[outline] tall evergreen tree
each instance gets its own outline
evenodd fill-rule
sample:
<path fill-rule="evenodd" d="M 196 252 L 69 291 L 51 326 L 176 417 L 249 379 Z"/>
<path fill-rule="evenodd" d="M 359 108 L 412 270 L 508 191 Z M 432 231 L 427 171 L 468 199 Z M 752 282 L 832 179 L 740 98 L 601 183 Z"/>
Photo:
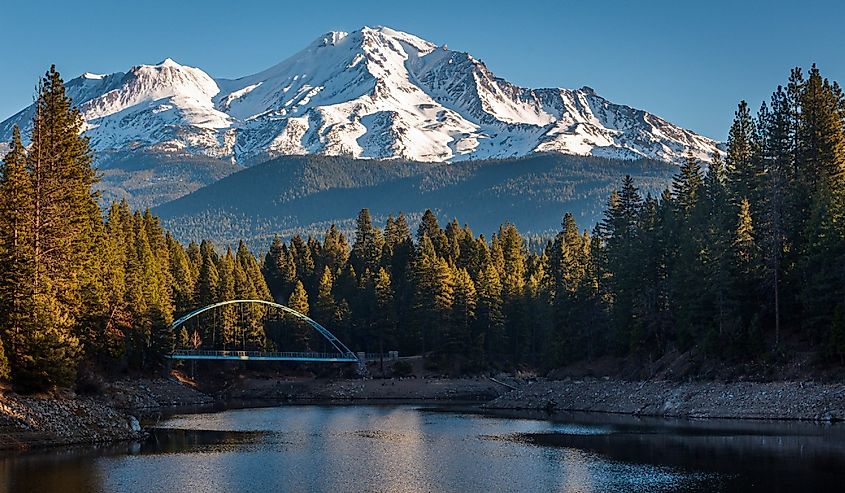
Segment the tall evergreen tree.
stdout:
<path fill-rule="evenodd" d="M 9 153 L 5 156 L 0 176 L 0 340 L 5 342 L 5 350 L 14 367 L 26 357 L 29 334 L 32 330 L 32 307 L 34 263 L 34 253 L 32 247 L 31 221 L 33 208 L 31 181 L 26 169 L 26 152 L 21 140 L 19 129 L 15 126 Z"/>
<path fill-rule="evenodd" d="M 760 203 L 761 196 L 764 192 L 763 183 L 764 171 L 762 167 L 760 145 L 757 125 L 751 115 L 746 101 L 741 101 L 736 112 L 734 121 L 730 129 L 728 138 L 726 164 L 731 201 L 737 208 L 744 198 L 755 204 Z"/>
<path fill-rule="evenodd" d="M 95 288 L 88 283 L 96 279 L 95 271 L 97 233 L 101 220 L 93 187 L 98 178 L 91 166 L 92 160 L 87 138 L 81 136 L 82 118 L 65 93 L 64 82 L 52 66 L 39 84 L 30 144 L 27 154 L 27 168 L 32 186 L 32 274 L 31 319 L 33 340 L 27 351 L 29 360 L 20 365 L 20 381 L 33 386 L 69 383 L 74 378 L 79 355 L 78 325 L 82 319 L 86 291 Z"/>

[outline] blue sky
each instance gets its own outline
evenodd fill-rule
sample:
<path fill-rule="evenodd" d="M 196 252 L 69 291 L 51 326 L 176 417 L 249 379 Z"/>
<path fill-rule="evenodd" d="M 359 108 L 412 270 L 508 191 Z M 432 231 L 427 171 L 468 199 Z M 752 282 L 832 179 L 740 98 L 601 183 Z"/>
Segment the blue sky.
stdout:
<path fill-rule="evenodd" d="M 671 121 L 717 139 L 724 139 L 737 101 L 745 98 L 756 108 L 787 75 L 790 67 L 817 62 L 826 76 L 845 83 L 845 50 L 843 44 L 845 1 L 660 1 L 465 1 L 415 0 L 386 2 L 301 0 L 296 2 L 232 0 L 78 1 L 35 2 L 11 1 L 2 8 L 3 69 L 0 73 L 0 121 L 31 102 L 35 81 L 54 62 L 67 80 L 86 71 L 102 73 L 127 70 L 131 65 L 158 62 L 170 56 L 182 64 L 201 67 L 215 77 L 238 77 L 262 70 L 297 52 L 320 34 L 333 30 L 352 31 L 364 25 L 386 25 L 474 55 L 501 77 L 524 86 L 592 87 L 609 100 L 645 109 Z"/>

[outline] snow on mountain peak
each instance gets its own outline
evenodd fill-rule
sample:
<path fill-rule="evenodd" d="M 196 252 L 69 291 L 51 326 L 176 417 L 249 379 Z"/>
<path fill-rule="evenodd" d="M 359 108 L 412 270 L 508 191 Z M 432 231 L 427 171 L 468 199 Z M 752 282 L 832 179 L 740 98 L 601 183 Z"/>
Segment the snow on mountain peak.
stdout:
<path fill-rule="evenodd" d="M 180 151 L 228 158 L 242 162 L 254 162 L 280 154 L 340 154 L 363 158 L 402 158 L 437 162 L 467 159 L 504 158 L 545 151 L 630 158 L 647 157 L 678 162 L 688 150 L 705 160 L 718 148 L 716 142 L 678 127 L 644 111 L 608 102 L 587 85 L 577 90 L 521 88 L 495 76 L 484 63 L 469 54 L 437 45 L 414 35 L 382 26 L 364 28 L 351 32 L 332 31 L 321 36 L 293 56 L 261 72 L 235 80 L 214 79 L 199 68 L 184 66 L 169 58 L 156 65 L 137 65 L 125 74 L 100 75 L 88 73 L 68 83 L 69 93 L 80 107 L 95 148 L 106 153 L 139 147 L 161 152 Z M 13 124 L 30 115 L 25 111 L 0 124 L 0 138 L 7 139 Z"/>
<path fill-rule="evenodd" d="M 310 47 L 317 48 L 329 46 L 332 46 L 336 44 L 346 37 L 349 33 L 342 31 L 331 31 L 326 33 L 319 37 L 313 42 L 308 46 Z"/>
<path fill-rule="evenodd" d="M 181 68 L 182 66 L 176 62 L 171 58 L 167 57 L 156 66 L 160 67 Z"/>

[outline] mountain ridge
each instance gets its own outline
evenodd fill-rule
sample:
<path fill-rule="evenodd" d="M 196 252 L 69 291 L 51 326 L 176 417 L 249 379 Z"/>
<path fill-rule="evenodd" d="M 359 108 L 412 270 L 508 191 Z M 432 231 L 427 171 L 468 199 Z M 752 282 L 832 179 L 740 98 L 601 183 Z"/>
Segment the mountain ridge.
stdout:
<path fill-rule="evenodd" d="M 413 35 L 385 27 L 364 27 L 354 32 L 328 32 L 289 58 L 265 70 L 237 79 L 214 78 L 199 68 L 182 65 L 169 58 L 156 65 L 134 65 L 129 71 L 110 74 L 86 73 L 68 82 L 68 92 L 82 112 L 91 141 L 105 163 L 109 154 L 137 148 L 149 152 L 185 152 L 246 165 L 281 155 L 321 154 L 376 159 L 410 159 L 427 163 L 518 157 L 541 151 L 631 159 L 644 157 L 676 162 L 689 152 L 706 161 L 719 143 L 674 125 L 646 111 L 607 101 L 587 86 L 577 89 L 519 87 L 495 75 L 485 64 L 468 53 L 448 49 Z M 14 123 L 25 129 L 34 109 L 30 106 L 0 124 L 0 138 L 7 141 Z"/>
<path fill-rule="evenodd" d="M 292 56 L 260 72 L 235 79 L 213 78 L 200 68 L 183 65 L 169 58 L 153 65 L 135 65 L 127 71 L 110 74 L 86 73 L 65 83 L 68 94 L 80 109 L 102 178 L 103 201 L 126 199 L 135 207 L 155 206 L 192 192 L 238 170 L 284 155 L 326 155 L 368 160 L 405 160 L 423 163 L 440 163 L 517 158 L 545 152 L 622 159 L 653 159 L 677 163 L 689 152 L 705 162 L 720 147 L 718 142 L 672 124 L 648 112 L 606 100 L 586 85 L 578 89 L 521 87 L 495 75 L 481 60 L 466 52 L 452 50 L 413 35 L 385 27 L 364 27 L 354 32 L 327 32 Z M 20 125 L 27 138 L 35 106 L 29 106 L 0 123 L 0 142 L 8 142 L 14 125 Z"/>

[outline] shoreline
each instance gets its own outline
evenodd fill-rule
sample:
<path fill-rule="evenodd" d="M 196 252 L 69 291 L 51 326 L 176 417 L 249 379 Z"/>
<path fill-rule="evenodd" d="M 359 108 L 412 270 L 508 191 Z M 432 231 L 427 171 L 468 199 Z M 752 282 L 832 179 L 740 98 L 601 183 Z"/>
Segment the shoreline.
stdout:
<path fill-rule="evenodd" d="M 508 378 L 507 386 L 484 377 L 464 378 L 418 378 L 371 380 L 334 379 L 299 379 L 245 378 L 234 386 L 211 393 L 201 392 L 188 383 L 172 377 L 156 379 L 126 379 L 107 384 L 103 392 L 95 396 L 77 395 L 64 389 L 36 396 L 25 396 L 0 390 L 0 450 L 8 451 L 78 444 L 102 444 L 143 439 L 147 434 L 139 422 L 147 417 L 189 412 L 212 412 L 235 405 L 242 408 L 286 405 L 328 404 L 337 405 L 412 403 L 436 403 L 477 406 L 480 411 L 509 411 L 537 416 L 538 411 L 547 416 L 567 412 L 662 418 L 797 421 L 824 423 L 845 421 L 845 385 L 793 381 L 760 383 L 744 382 L 722 383 L 714 382 L 628 381 L 599 378 L 523 381 Z"/>
<path fill-rule="evenodd" d="M 828 423 L 845 421 L 845 385 L 790 381 L 780 382 L 691 382 L 681 383 L 662 380 L 636 381 L 585 378 L 556 381 L 537 381 L 485 403 L 482 408 L 493 410 L 529 410 L 533 411 L 598 413 L 665 418 L 798 421 Z"/>

